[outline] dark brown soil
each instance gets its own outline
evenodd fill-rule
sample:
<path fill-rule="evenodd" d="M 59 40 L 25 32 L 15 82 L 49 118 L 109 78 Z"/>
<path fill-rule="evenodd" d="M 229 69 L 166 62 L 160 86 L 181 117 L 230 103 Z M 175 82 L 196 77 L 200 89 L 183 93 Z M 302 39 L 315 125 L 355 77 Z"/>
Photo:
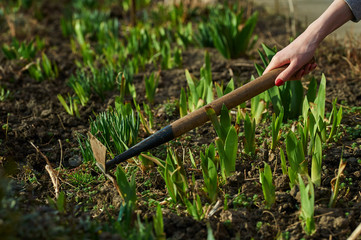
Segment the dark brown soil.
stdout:
<path fill-rule="evenodd" d="M 95 185 L 89 187 L 93 191 L 76 188 L 64 182 L 60 183 L 62 190 L 68 193 L 67 214 L 59 216 L 49 205 L 48 197 L 54 197 L 51 180 L 45 169 L 46 162 L 30 143 L 34 143 L 56 168 L 62 164 L 60 173 L 64 175 L 79 171 L 88 171 L 97 178 L 103 176 L 90 164 L 73 167 L 74 158 L 81 157 L 75 133 L 87 133 L 89 126 L 89 118 L 113 105 L 117 91 L 108 93 L 106 100 L 102 101 L 96 97 L 92 98 L 89 105 L 80 109 L 81 118 L 72 117 L 66 113 L 57 98 L 57 94 L 65 94 L 70 91 L 66 81 L 76 68 L 68 39 L 63 37 L 59 28 L 59 22 L 64 7 L 60 4 L 51 4 L 40 7 L 43 17 L 39 20 L 35 19 L 30 11 L 20 12 L 21 19 L 26 25 L 19 23 L 16 27 L 18 39 L 31 39 L 35 34 L 46 39 L 45 51 L 51 60 L 56 62 L 59 68 L 59 77 L 52 81 L 35 82 L 25 71 L 21 71 L 21 64 L 18 60 L 8 61 L 0 52 L 0 85 L 11 91 L 11 98 L 0 102 L 0 126 L 5 126 L 0 131 L 0 165 L 3 173 L 13 181 L 12 188 L 19 203 L 19 212 L 37 214 L 31 221 L 25 221 L 24 229 L 38 229 L 55 228 L 59 222 L 71 232 L 93 231 L 95 238 L 118 239 L 116 235 L 109 235 L 91 230 L 89 226 L 78 224 L 84 219 L 91 218 L 97 221 L 107 221 L 110 215 L 116 219 L 121 200 L 111 183 L 104 178 Z M 219 197 L 221 203 L 213 215 L 202 221 L 197 221 L 188 215 L 184 206 L 165 207 L 163 211 L 165 232 L 168 239 L 207 239 L 207 223 L 209 221 L 216 239 L 235 239 L 237 235 L 242 239 L 333 239 L 346 239 L 361 221 L 361 163 L 361 134 L 351 137 L 345 129 L 360 124 L 360 112 L 348 111 L 353 107 L 361 106 L 361 73 L 350 66 L 344 57 L 348 57 L 355 65 L 360 63 L 361 57 L 360 51 L 355 47 L 346 48 L 343 44 L 329 39 L 322 44 L 317 53 L 318 69 L 312 74 L 319 80 L 323 72 L 327 78 L 327 106 L 329 111 L 333 99 L 337 98 L 346 111 L 343 121 L 343 135 L 339 142 L 331 144 L 326 150 L 323 163 L 322 186 L 316 190 L 316 204 L 315 209 L 316 233 L 310 237 L 304 234 L 299 217 L 300 196 L 297 189 L 289 189 L 288 180 L 281 172 L 279 154 L 260 147 L 256 158 L 252 159 L 244 154 L 237 161 L 237 170 L 221 190 L 230 196 L 228 210 L 224 209 L 224 197 Z M 183 52 L 183 68 L 162 71 L 154 109 L 158 129 L 179 118 L 178 109 L 166 113 L 165 105 L 176 101 L 179 97 L 181 87 L 187 86 L 183 69 L 188 69 L 197 77 L 204 62 L 204 49 L 192 47 Z M 259 62 L 256 51 L 251 52 L 248 58 L 226 60 L 214 49 L 207 49 L 211 56 L 213 80 L 219 83 L 228 81 L 233 76 L 237 87 L 250 80 L 251 75 L 257 75 L 252 63 Z M 155 168 L 137 174 L 138 210 L 142 219 L 152 219 L 155 207 L 147 201 L 151 199 L 162 202 L 168 198 L 164 182 Z M 256 30 L 259 37 L 257 47 L 263 42 L 269 45 L 286 46 L 289 36 L 284 17 L 263 15 Z M 211 125 L 207 124 L 168 144 L 177 148 L 180 155 L 191 149 L 198 155 L 202 145 L 212 143 L 216 135 Z M 266 160 L 275 171 L 274 176 L 276 187 L 276 204 L 270 209 L 264 209 L 262 190 L 259 180 L 259 170 Z M 335 176 L 343 149 L 343 159 L 348 163 L 344 175 L 352 180 L 341 190 L 340 196 L 335 208 L 327 208 L 331 192 L 330 182 Z M 144 101 L 145 91 L 142 77 L 155 69 L 147 69 L 134 77 L 139 102 Z M 5 23 L 1 23 L 0 43 L 9 43 L 11 39 L 10 33 Z M 203 182 L 201 172 L 193 169 L 187 156 L 185 166 L 190 177 L 193 172 L 198 182 Z M 231 201 L 243 194 L 246 205 L 238 205 Z M 164 145 L 151 152 L 158 157 L 164 156 Z M 27 230 L 29 240 L 38 235 L 37 230 Z M 0 218 L 0 228 L 6 226 Z M 308 78 L 304 78 L 304 84 L 307 85 Z M 150 178 L 150 185 L 145 184 Z"/>

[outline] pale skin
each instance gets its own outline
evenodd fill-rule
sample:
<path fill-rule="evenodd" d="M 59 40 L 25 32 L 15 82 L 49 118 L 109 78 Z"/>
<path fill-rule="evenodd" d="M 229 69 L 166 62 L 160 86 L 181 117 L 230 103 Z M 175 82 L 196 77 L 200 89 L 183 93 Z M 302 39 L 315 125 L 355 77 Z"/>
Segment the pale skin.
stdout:
<path fill-rule="evenodd" d="M 353 15 L 347 4 L 342 0 L 335 0 L 320 17 L 308 26 L 308 28 L 291 43 L 276 54 L 264 72 L 264 74 L 274 69 L 288 64 L 288 67 L 283 72 L 279 74 L 275 81 L 275 85 L 280 86 L 289 80 L 298 80 L 317 67 L 317 63 L 309 63 L 312 59 L 317 48 L 324 38 L 345 23 L 353 19 Z"/>

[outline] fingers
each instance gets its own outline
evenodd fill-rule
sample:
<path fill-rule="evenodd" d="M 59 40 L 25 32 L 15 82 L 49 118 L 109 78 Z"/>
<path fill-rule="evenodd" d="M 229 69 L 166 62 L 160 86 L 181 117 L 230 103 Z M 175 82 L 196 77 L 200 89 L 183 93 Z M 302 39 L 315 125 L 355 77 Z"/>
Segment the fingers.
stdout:
<path fill-rule="evenodd" d="M 280 86 L 284 84 L 286 81 L 291 80 L 300 80 L 301 78 L 309 73 L 314 70 L 317 66 L 316 62 L 311 64 L 308 64 L 299 70 L 297 72 L 297 68 L 296 64 L 290 64 L 289 68 L 288 66 L 281 74 L 280 73 L 276 79 L 275 84 L 276 86 Z"/>
<path fill-rule="evenodd" d="M 273 69 L 277 68 L 290 63 L 290 60 L 288 59 L 278 60 L 282 58 L 277 57 L 279 56 L 277 55 L 275 55 L 272 59 L 271 61 L 264 71 L 263 74 L 265 74 L 272 70 Z"/>
<path fill-rule="evenodd" d="M 298 69 L 298 65 L 295 62 L 291 62 L 291 63 L 284 71 L 280 73 L 276 79 L 275 84 L 276 86 L 280 86 L 284 84 L 286 81 L 290 80 L 292 76 L 296 73 Z"/>

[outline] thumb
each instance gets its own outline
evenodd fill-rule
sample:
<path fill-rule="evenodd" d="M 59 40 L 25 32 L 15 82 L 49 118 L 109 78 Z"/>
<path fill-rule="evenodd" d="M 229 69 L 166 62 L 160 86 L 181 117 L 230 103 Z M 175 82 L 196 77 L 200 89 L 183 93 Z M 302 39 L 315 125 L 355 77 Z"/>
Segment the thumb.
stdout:
<path fill-rule="evenodd" d="M 295 62 L 291 62 L 291 64 L 283 71 L 278 75 L 275 81 L 275 85 L 278 86 L 279 86 L 283 85 L 286 81 L 290 80 L 293 75 L 297 72 L 299 68 Z"/>

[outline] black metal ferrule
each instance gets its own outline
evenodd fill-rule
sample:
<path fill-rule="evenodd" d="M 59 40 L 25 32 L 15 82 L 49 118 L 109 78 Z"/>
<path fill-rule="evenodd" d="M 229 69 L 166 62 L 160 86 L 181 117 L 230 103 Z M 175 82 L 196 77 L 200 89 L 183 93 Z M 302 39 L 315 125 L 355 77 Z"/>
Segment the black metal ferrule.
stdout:
<path fill-rule="evenodd" d="M 168 125 L 147 138 L 138 143 L 124 152 L 112 159 L 107 162 L 106 163 L 106 169 L 108 170 L 114 167 L 118 164 L 130 158 L 138 155 L 142 152 L 146 151 L 153 148 L 165 143 L 175 138 L 173 133 L 172 126 Z"/>

